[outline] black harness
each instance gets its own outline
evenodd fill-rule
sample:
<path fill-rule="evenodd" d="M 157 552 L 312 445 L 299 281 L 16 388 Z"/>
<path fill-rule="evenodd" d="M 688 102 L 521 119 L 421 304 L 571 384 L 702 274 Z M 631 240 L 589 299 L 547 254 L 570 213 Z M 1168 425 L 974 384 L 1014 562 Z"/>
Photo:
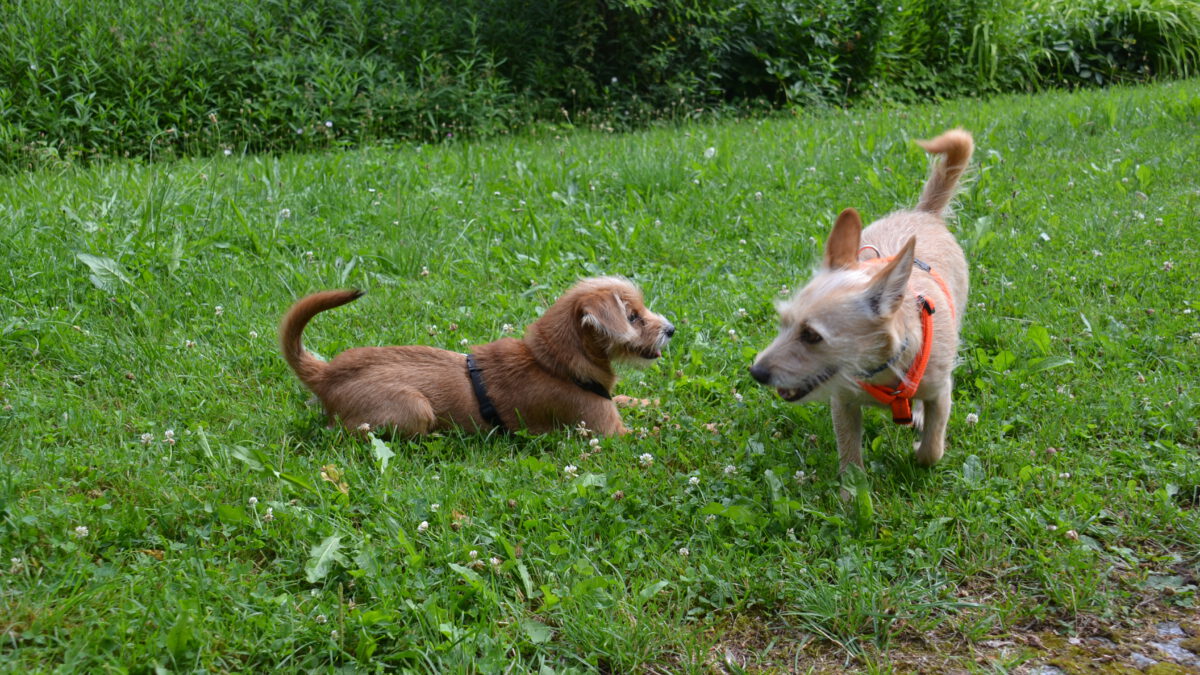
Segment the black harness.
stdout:
<path fill-rule="evenodd" d="M 468 354 L 466 358 L 467 370 L 475 396 L 478 402 L 480 415 L 489 425 L 508 431 L 488 393 L 482 377 L 482 370 L 478 365 L 473 354 Z M 584 390 L 607 399 L 611 400 L 611 394 L 599 382 L 573 379 L 574 384 Z"/>

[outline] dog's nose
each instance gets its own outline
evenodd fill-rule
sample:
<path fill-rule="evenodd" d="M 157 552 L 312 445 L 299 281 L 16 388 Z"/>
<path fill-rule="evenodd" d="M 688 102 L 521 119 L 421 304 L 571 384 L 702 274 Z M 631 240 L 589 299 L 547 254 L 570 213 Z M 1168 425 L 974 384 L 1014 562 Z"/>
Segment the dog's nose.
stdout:
<path fill-rule="evenodd" d="M 760 383 L 765 384 L 770 380 L 770 373 L 768 369 L 760 365 L 756 364 L 749 368 L 750 375 L 757 381 Z"/>
<path fill-rule="evenodd" d="M 676 329 L 674 325 L 670 323 L 667 323 L 664 329 L 664 333 L 667 338 L 672 338 L 674 334 Z"/>

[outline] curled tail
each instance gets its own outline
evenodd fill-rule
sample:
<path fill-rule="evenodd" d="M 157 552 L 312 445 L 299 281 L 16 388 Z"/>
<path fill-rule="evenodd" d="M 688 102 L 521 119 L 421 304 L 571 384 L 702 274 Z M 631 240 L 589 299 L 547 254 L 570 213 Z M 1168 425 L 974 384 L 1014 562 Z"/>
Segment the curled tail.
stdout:
<path fill-rule="evenodd" d="M 928 153 L 946 155 L 943 159 L 935 164 L 925 185 L 916 209 L 940 215 L 945 211 L 955 192 L 958 180 L 968 165 L 973 151 L 973 141 L 970 133 L 961 129 L 952 129 L 931 140 L 918 142 Z"/>
<path fill-rule="evenodd" d="M 332 290 L 319 292 L 308 296 L 296 302 L 283 317 L 279 330 L 280 342 L 283 356 L 302 382 L 311 389 L 328 366 L 303 348 L 301 340 L 301 334 L 306 325 L 316 314 L 348 303 L 362 296 L 365 291 L 354 290 Z"/>

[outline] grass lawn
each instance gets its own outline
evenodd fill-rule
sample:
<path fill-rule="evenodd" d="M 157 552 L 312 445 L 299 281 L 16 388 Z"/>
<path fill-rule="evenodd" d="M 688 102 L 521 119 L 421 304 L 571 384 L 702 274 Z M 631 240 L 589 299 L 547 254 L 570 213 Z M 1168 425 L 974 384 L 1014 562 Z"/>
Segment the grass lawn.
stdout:
<path fill-rule="evenodd" d="M 639 672 L 905 668 L 906 653 L 941 651 L 934 668 L 1011 669 L 1040 654 L 1033 648 L 989 649 L 1021 630 L 1070 635 L 1132 624 L 1140 612 L 1195 614 L 1200 544 L 1197 377 L 1200 367 L 1200 80 L 1145 87 L 872 110 L 835 111 L 617 135 L 553 128 L 505 140 L 279 157 L 246 157 L 49 170 L 0 179 L 0 667 L 7 671 L 396 669 L 433 672 Z M 806 280 L 838 210 L 853 205 L 868 219 L 916 202 L 928 159 L 912 141 L 959 124 L 976 133 L 975 165 L 952 222 L 971 264 L 972 284 L 945 460 L 927 471 L 910 460 L 912 430 L 894 427 L 883 409 L 866 414 L 866 476 L 853 503 L 840 501 L 836 448 L 826 405 L 788 405 L 750 379 L 745 368 L 775 334 L 774 303 Z M 538 437 L 445 435 L 375 446 L 329 429 L 277 352 L 275 323 L 295 298 L 317 289 L 356 285 L 369 295 L 318 317 L 306 332 L 308 346 L 327 357 L 351 346 L 418 343 L 459 350 L 526 325 L 579 276 L 625 274 L 680 330 L 658 366 L 624 373 L 616 392 L 661 400 L 659 407 L 623 413 L 635 433 L 594 446 L 573 430 Z"/>

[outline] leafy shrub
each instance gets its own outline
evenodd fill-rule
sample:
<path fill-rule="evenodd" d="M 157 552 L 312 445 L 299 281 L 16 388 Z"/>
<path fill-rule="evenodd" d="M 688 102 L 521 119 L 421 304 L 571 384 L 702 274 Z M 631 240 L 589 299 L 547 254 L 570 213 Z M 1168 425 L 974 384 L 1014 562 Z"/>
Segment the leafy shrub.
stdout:
<path fill-rule="evenodd" d="M 1189 0 L 1091 0 L 1085 2 L 1051 0 L 1035 5 L 1038 13 L 1046 18 L 1033 32 L 1033 41 L 1041 48 L 1037 65 L 1044 79 L 1066 85 L 1106 84 L 1114 82 L 1142 82 L 1159 75 L 1187 76 L 1195 74 L 1200 64 L 1200 4 Z"/>
<path fill-rule="evenodd" d="M 862 98 L 909 100 L 1066 85 L 1101 84 L 1194 74 L 1200 62 L 1200 6 L 1188 0 L 720 0 L 466 0 L 453 4 L 430 0 L 268 0 L 256 3 L 204 0 L 162 4 L 143 0 L 23 0 L 0 17 L 0 166 L 23 167 L 50 161 L 132 156 L 161 157 L 213 152 L 308 150 L 381 139 L 431 139 L 498 133 L 540 119 L 630 127 L 715 106 L 764 103 L 837 104 Z"/>

